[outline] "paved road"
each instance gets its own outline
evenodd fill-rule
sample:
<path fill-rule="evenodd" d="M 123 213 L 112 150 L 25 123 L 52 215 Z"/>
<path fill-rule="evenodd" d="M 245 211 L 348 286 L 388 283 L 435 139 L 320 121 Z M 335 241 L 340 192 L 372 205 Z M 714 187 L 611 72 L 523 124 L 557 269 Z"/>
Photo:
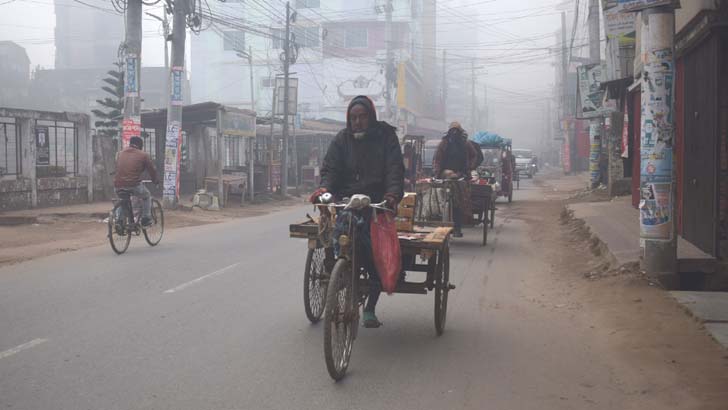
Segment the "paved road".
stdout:
<path fill-rule="evenodd" d="M 536 306 L 524 300 L 521 292 L 526 273 L 546 270 L 544 263 L 532 254 L 525 222 L 507 218 L 509 205 L 501 204 L 496 229 L 490 236 L 491 246 L 480 248 L 477 231 L 470 231 L 452 247 L 452 278 L 458 289 L 451 294 L 446 335 L 435 337 L 432 296 L 400 295 L 382 298 L 379 310 L 384 328 L 360 331 L 348 377 L 335 385 L 326 372 L 322 350 L 322 325 L 309 326 L 302 308 L 302 270 L 306 243 L 287 238 L 287 223 L 301 219 L 305 208 L 222 224 L 169 231 L 159 248 L 150 248 L 140 239 L 134 239 L 127 255 L 115 256 L 107 246 L 40 259 L 0 270 L 0 409 L 175 409 L 483 409 L 546 409 L 583 408 L 578 385 L 584 373 L 608 387 L 609 369 L 590 356 L 590 350 L 568 336 L 568 323 L 548 323 Z M 514 202 L 544 198 L 538 189 L 525 181 Z M 590 400 L 609 400 L 609 387 L 590 391 Z"/>

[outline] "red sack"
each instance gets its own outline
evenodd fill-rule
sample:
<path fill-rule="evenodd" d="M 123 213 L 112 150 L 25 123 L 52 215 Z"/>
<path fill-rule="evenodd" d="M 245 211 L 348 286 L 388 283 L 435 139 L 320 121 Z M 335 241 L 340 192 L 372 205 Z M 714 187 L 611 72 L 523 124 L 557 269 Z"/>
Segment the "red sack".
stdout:
<path fill-rule="evenodd" d="M 379 213 L 375 212 L 370 224 L 372 246 L 374 263 L 377 271 L 380 277 L 383 289 L 388 294 L 392 294 L 396 288 L 399 275 L 401 272 L 401 251 L 394 216 L 388 212 L 383 212 Z"/>

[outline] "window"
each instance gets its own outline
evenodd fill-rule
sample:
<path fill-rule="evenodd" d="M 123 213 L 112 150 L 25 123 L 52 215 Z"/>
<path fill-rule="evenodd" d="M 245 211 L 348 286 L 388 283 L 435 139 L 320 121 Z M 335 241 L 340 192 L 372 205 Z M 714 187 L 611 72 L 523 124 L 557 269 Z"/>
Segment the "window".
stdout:
<path fill-rule="evenodd" d="M 153 128 L 143 128 L 141 131 L 141 137 L 144 142 L 144 151 L 148 153 L 153 161 L 156 160 L 156 130 Z"/>
<path fill-rule="evenodd" d="M 366 28 L 350 27 L 346 29 L 345 47 L 350 48 L 364 48 L 368 47 L 368 33 Z"/>
<path fill-rule="evenodd" d="M 223 31 L 223 49 L 227 51 L 239 51 L 245 49 L 245 32 L 241 31 Z"/>
<path fill-rule="evenodd" d="M 296 0 L 296 4 L 295 5 L 297 9 L 310 8 L 320 8 L 320 0 Z"/>
<path fill-rule="evenodd" d="M 275 82 L 274 78 L 270 77 L 266 77 L 268 78 L 262 78 L 260 81 L 261 87 L 264 88 L 273 88 L 275 84 Z"/>
<path fill-rule="evenodd" d="M 294 34 L 296 43 L 301 47 L 306 47 L 310 48 L 314 47 L 318 47 L 320 43 L 319 29 L 316 25 L 316 27 L 294 27 Z"/>
<path fill-rule="evenodd" d="M 40 120 L 36 122 L 36 136 L 46 134 L 48 151 L 47 160 L 39 163 L 38 160 L 44 159 L 39 154 L 36 161 L 38 177 L 76 175 L 78 171 L 77 132 L 74 123 L 69 122 L 51 121 Z"/>
<path fill-rule="evenodd" d="M 224 165 L 225 168 L 237 168 L 244 165 L 245 153 L 245 139 L 237 136 L 224 136 L 224 154 L 225 158 Z"/>
<path fill-rule="evenodd" d="M 15 118 L 0 117 L 0 178 L 4 175 L 17 175 L 21 173 L 20 144 L 20 138 L 19 127 L 15 122 Z"/>

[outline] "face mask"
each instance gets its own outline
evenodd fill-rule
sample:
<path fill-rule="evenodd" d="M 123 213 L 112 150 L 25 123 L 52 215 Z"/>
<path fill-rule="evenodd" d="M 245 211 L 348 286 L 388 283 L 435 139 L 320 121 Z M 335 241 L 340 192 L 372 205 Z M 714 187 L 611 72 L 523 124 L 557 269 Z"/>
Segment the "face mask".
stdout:
<path fill-rule="evenodd" d="M 354 133 L 353 134 L 355 139 L 359 140 L 363 139 L 366 135 L 366 132 L 356 132 Z"/>

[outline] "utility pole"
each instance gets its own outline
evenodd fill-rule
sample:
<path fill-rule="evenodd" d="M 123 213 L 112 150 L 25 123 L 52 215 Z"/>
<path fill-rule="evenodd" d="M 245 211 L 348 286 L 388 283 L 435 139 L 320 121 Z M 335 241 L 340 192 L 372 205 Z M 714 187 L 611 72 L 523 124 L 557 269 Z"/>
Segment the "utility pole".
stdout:
<path fill-rule="evenodd" d="M 163 11 L 163 18 L 151 13 L 147 12 L 145 14 L 161 22 L 163 27 L 164 49 L 164 63 L 165 71 L 169 72 L 169 53 L 168 48 L 169 26 L 167 16 L 166 7 L 162 9 Z M 170 85 L 169 76 L 166 77 L 165 84 L 165 92 L 168 93 L 170 92 L 169 85 Z"/>
<path fill-rule="evenodd" d="M 125 91 L 124 98 L 122 129 L 122 149 L 127 147 L 131 138 L 141 136 L 141 124 L 140 115 L 141 107 L 140 84 L 141 59 L 142 43 L 142 0 L 128 0 L 126 12 L 126 24 L 124 66 L 124 87 Z"/>
<path fill-rule="evenodd" d="M 185 74 L 185 51 L 186 29 L 186 17 L 188 12 L 186 2 L 182 0 L 175 0 L 173 6 L 173 22 L 171 60 L 171 65 L 169 74 L 170 88 L 169 99 L 167 109 L 167 125 L 165 143 L 165 159 L 163 201 L 165 208 L 175 208 L 178 202 L 179 160 L 179 148 L 182 129 L 183 83 L 183 78 Z M 218 200 L 223 201 L 221 175 L 219 175 L 218 186 Z M 218 142 L 222 143 L 221 138 L 218 134 Z M 219 161 L 223 162 L 223 158 L 219 156 Z"/>
<path fill-rule="evenodd" d="M 249 147 L 249 167 L 248 172 L 249 198 L 252 203 L 254 200 L 254 178 L 255 146 L 256 138 L 250 138 Z M 251 109 L 254 113 L 256 110 L 256 106 L 254 86 L 255 86 L 254 79 L 252 46 L 249 46 L 248 51 L 248 58 L 250 77 L 250 89 Z"/>
<path fill-rule="evenodd" d="M 385 121 L 392 121 L 393 116 L 392 99 L 392 95 L 391 91 L 393 84 L 393 75 L 392 68 L 394 64 L 393 51 L 392 44 L 393 40 L 392 29 L 392 16 L 393 4 L 392 0 L 387 0 L 385 12 L 385 35 L 386 57 L 385 80 L 386 80 L 385 99 Z"/>
<path fill-rule="evenodd" d="M 488 95 L 488 91 L 487 84 L 484 84 L 484 98 L 483 117 L 481 121 L 481 128 L 487 130 L 489 125 L 488 123 L 489 117 Z"/>
<path fill-rule="evenodd" d="M 477 100 L 475 92 L 476 77 L 475 68 L 475 62 L 474 58 L 471 62 L 471 73 L 472 77 L 471 82 L 471 132 L 474 133 L 476 128 L 476 116 Z"/>
<path fill-rule="evenodd" d="M 645 28 L 640 51 L 645 58 L 641 80 L 641 103 L 644 108 L 641 120 L 641 190 L 643 199 L 640 203 L 640 241 L 644 250 L 643 259 L 643 267 L 648 274 L 661 280 L 675 283 L 677 271 L 677 225 L 676 208 L 675 169 L 673 165 L 673 146 L 661 141 L 673 141 L 674 133 L 674 69 L 674 34 L 675 14 L 672 6 L 650 7 L 642 11 L 642 23 Z"/>
<path fill-rule="evenodd" d="M 603 118 L 599 117 L 590 119 L 589 127 L 590 143 L 590 157 L 589 166 L 591 187 L 596 188 L 599 184 L 601 179 L 600 172 L 601 144 Z M 599 0 L 589 0 L 589 7 L 588 23 L 589 33 L 589 56 L 590 64 L 601 65 L 601 58 L 600 53 L 601 43 L 600 41 Z"/>
<path fill-rule="evenodd" d="M 564 127 L 564 143 L 566 148 L 565 150 L 569 157 L 563 158 L 564 162 L 564 170 L 570 172 L 574 170 L 575 163 L 574 159 L 573 138 L 571 134 L 571 121 L 568 121 L 570 112 L 568 105 L 568 78 L 569 56 L 569 51 L 567 47 L 567 39 L 566 12 L 562 10 L 561 19 L 562 29 L 561 33 L 562 45 L 562 62 L 561 79 L 562 83 L 561 108 L 561 126 Z"/>
<path fill-rule="evenodd" d="M 447 74 L 446 69 L 447 55 L 447 51 L 443 50 L 442 76 L 442 92 L 443 114 L 443 120 L 447 122 L 447 98 L 448 94 L 447 89 Z"/>
<path fill-rule="evenodd" d="M 283 114 L 283 128 L 282 132 L 283 142 L 283 148 L 281 166 L 281 174 L 282 196 L 285 197 L 288 193 L 289 147 L 289 102 L 290 94 L 289 90 L 290 52 L 290 29 L 291 19 L 290 2 L 286 2 L 286 22 L 285 37 L 283 42 L 284 52 L 283 70 L 284 72 L 284 84 L 283 97 L 284 101 Z"/>

